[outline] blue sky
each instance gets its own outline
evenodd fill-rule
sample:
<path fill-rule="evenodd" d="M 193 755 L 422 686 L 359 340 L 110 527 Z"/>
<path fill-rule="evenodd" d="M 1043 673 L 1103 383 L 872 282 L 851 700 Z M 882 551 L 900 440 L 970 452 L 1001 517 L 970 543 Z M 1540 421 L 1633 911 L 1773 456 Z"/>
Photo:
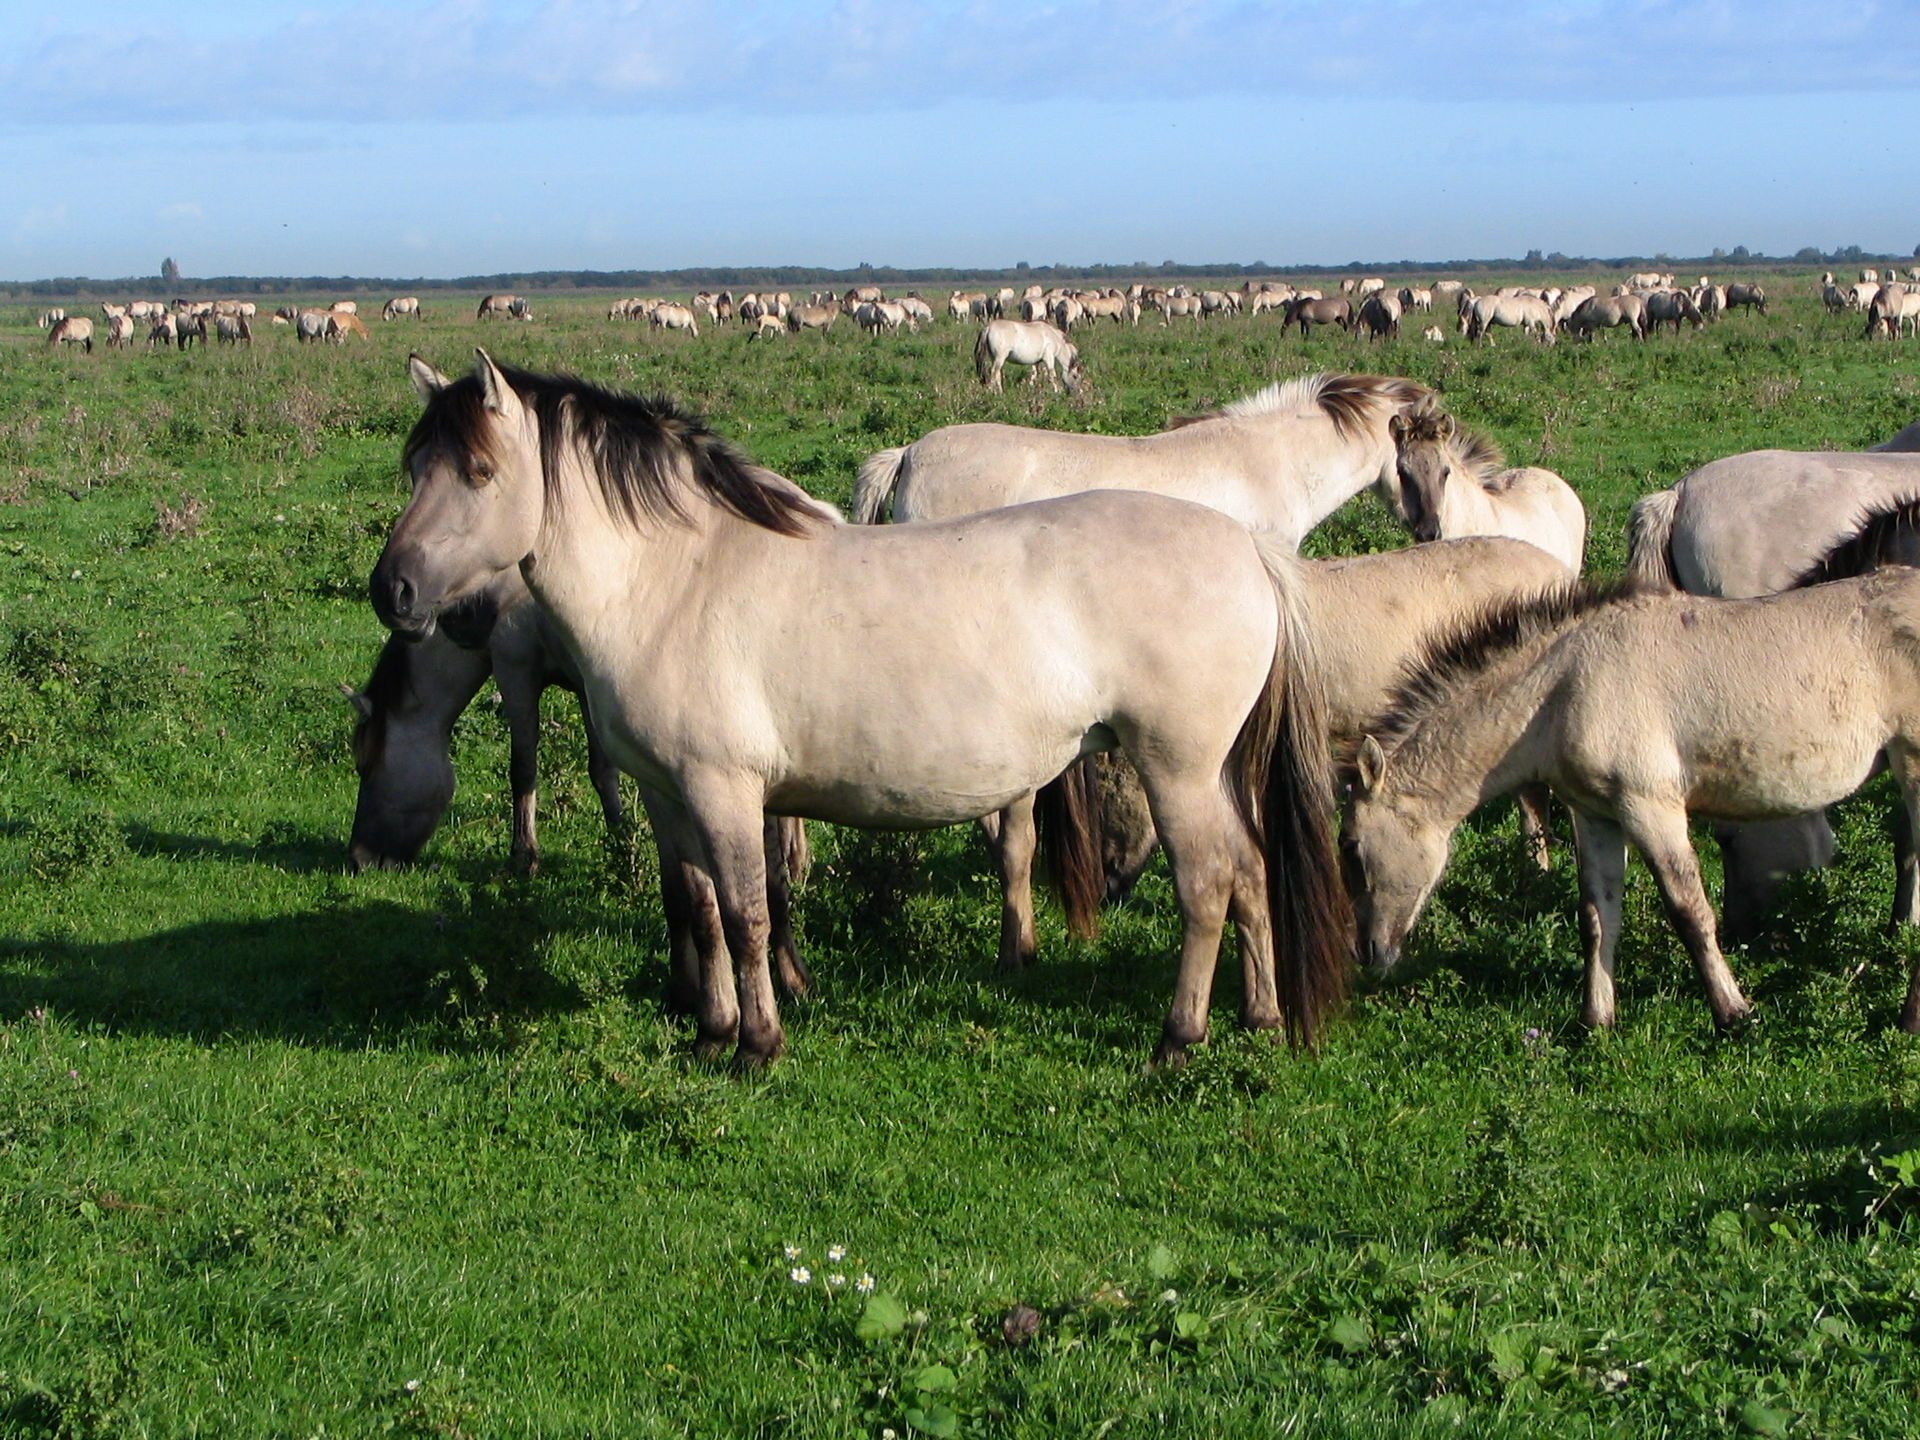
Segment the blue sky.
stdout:
<path fill-rule="evenodd" d="M 188 273 L 444 275 L 535 269 L 675 267 L 708 263 L 969 264 L 1236 259 L 1285 264 L 1525 253 L 1699 253 L 1735 243 L 1770 252 L 1851 244 L 1906 253 L 1920 242 L 1920 5 L 1863 0 L 1646 0 L 1625 4 L 1353 0 L 1343 5 L 1181 0 L 977 0 L 956 4 L 838 0 L 724 6 L 663 0 L 444 0 L 420 5 L 71 2 L 0 29 L 0 277 L 147 274 L 172 254 Z"/>

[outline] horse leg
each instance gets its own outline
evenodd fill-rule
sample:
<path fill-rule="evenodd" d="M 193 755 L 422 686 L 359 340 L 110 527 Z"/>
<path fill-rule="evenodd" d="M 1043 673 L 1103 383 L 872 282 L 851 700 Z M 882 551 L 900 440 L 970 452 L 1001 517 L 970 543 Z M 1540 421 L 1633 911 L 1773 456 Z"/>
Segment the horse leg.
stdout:
<path fill-rule="evenodd" d="M 1646 860 L 1660 890 L 1668 917 L 1692 958 L 1717 1025 L 1722 1031 L 1735 1027 L 1751 1010 L 1717 944 L 1715 918 L 1701 881 L 1697 856 L 1692 847 L 1684 807 L 1638 807 L 1622 814 L 1625 829 Z"/>
<path fill-rule="evenodd" d="M 800 820 L 767 815 L 764 821 L 763 837 L 772 951 L 780 990 L 789 998 L 800 998 L 811 989 L 811 976 L 799 953 L 792 925 L 791 884 L 793 878 L 788 862 L 787 827 L 802 825 Z"/>
<path fill-rule="evenodd" d="M 727 943 L 737 966 L 739 999 L 738 1042 L 733 1065 L 740 1071 L 762 1068 L 780 1057 L 785 1045 L 770 966 L 771 917 L 769 909 L 763 802 L 737 783 L 718 781 L 689 786 L 689 807 L 705 849 Z"/>
<path fill-rule="evenodd" d="M 1144 774 L 1156 824 L 1169 858 L 1181 910 L 1183 933 L 1181 957 L 1173 1001 L 1154 1055 L 1154 1064 L 1178 1068 L 1186 1062 L 1190 1047 L 1203 1043 L 1207 1036 L 1209 1007 L 1223 924 L 1230 906 L 1236 873 L 1228 835 L 1230 827 L 1240 826 L 1217 782 L 1174 787 Z"/>
<path fill-rule="evenodd" d="M 669 1013 L 694 1015 L 696 1022 L 695 1056 L 703 1061 L 716 1059 L 737 1041 L 739 1012 L 731 959 L 714 885 L 689 819 L 676 802 L 644 789 L 641 796 L 658 846 L 663 907 L 668 921 L 671 965 L 667 1002 Z"/>
<path fill-rule="evenodd" d="M 1530 784 L 1520 788 L 1517 797 L 1521 829 L 1530 855 L 1539 870 L 1545 872 L 1551 870 L 1550 835 L 1550 790 L 1544 785 Z"/>
<path fill-rule="evenodd" d="M 1585 954 L 1585 996 L 1581 1016 L 1581 1024 L 1591 1029 L 1611 1028 L 1616 1020 L 1615 969 L 1625 870 L 1625 837 L 1617 824 L 1607 819 L 1575 810 L 1574 817 L 1580 897 L 1580 923 Z"/>
<path fill-rule="evenodd" d="M 1238 931 L 1243 983 L 1241 1026 L 1250 1030 L 1279 1030 L 1284 1022 L 1278 999 L 1271 916 L 1268 906 L 1266 864 L 1259 845 L 1236 816 L 1226 816 L 1226 835 L 1234 869 L 1228 911 Z"/>
<path fill-rule="evenodd" d="M 1718 826 L 1714 832 L 1723 855 L 1723 933 L 1729 943 L 1748 943 L 1763 932 L 1783 876 L 1797 871 L 1821 868 L 1831 862 L 1835 841 L 1825 813 L 1817 811 L 1801 816 L 1740 826 Z"/>
<path fill-rule="evenodd" d="M 1019 970 L 1030 964 L 1036 956 L 1037 946 L 1031 890 L 1032 866 L 1037 846 L 1033 795 L 1029 794 L 1007 806 L 999 815 L 999 835 L 997 855 L 1002 884 L 1001 934 L 998 963 L 1003 970 Z"/>
<path fill-rule="evenodd" d="M 584 691 L 580 697 L 581 718 L 586 731 L 588 776 L 602 806 L 604 820 L 609 833 L 617 833 L 624 827 L 625 819 L 620 790 L 620 771 L 598 738 Z"/>
<path fill-rule="evenodd" d="M 530 876 L 538 870 L 538 851 L 536 830 L 539 715 L 539 681 L 509 670 L 499 691 L 509 728 L 510 744 L 509 774 L 513 801 L 513 830 L 510 854 L 514 866 Z"/>

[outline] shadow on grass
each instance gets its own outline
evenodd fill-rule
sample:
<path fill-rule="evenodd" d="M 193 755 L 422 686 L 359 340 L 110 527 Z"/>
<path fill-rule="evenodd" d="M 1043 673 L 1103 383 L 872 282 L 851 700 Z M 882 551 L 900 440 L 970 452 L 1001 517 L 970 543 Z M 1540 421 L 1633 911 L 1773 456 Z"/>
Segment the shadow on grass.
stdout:
<path fill-rule="evenodd" d="M 422 1035 L 431 1040 L 457 1041 L 463 1019 L 480 1011 L 528 1016 L 568 1009 L 582 1002 L 577 989 L 551 975 L 545 959 L 551 931 L 539 907 L 523 898 L 477 891 L 463 905 L 418 911 L 383 900 L 363 905 L 341 904 L 269 919 L 205 921 L 122 941 L 75 941 L 57 937 L 0 941 L 0 1013 L 16 1014 L 41 1005 L 76 1023 L 127 1033 L 182 1036 L 205 1040 L 254 1034 L 354 1047 L 381 1036 Z"/>

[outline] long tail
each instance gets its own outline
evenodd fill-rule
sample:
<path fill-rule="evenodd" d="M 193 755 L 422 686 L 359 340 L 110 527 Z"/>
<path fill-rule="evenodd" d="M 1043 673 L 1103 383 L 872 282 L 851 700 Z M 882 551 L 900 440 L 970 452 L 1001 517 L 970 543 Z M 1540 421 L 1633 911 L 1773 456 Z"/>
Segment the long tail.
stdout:
<path fill-rule="evenodd" d="M 1836 542 L 1828 551 L 1794 579 L 1789 588 L 1793 589 L 1864 575 L 1889 563 L 1912 564 L 1913 539 L 1920 526 L 1920 498 L 1913 498 L 1866 511 L 1854 524 L 1851 533 Z"/>
<path fill-rule="evenodd" d="M 881 450 L 872 455 L 860 466 L 853 489 L 852 519 L 855 524 L 872 525 L 882 523 L 887 505 L 906 467 L 910 446 L 899 446 Z"/>
<path fill-rule="evenodd" d="M 1100 907 L 1106 890 L 1101 838 L 1103 822 L 1100 785 L 1092 756 L 1084 756 L 1036 794 L 1035 813 L 1039 846 L 1053 889 L 1065 912 L 1071 935 L 1089 941 L 1100 933 Z"/>
<path fill-rule="evenodd" d="M 988 383 L 991 369 L 991 359 L 987 327 L 982 327 L 974 348 L 974 357 L 977 377 L 980 383 L 984 384 Z"/>
<path fill-rule="evenodd" d="M 1311 1046 L 1322 1023 L 1344 1002 L 1354 958 L 1355 921 L 1336 853 L 1335 800 L 1324 695 L 1316 663 L 1297 557 L 1276 539 L 1257 533 L 1254 540 L 1275 589 L 1281 632 L 1267 686 L 1243 727 L 1227 766 L 1233 801 L 1264 851 L 1278 994 L 1290 1042 Z"/>
<path fill-rule="evenodd" d="M 1681 587 L 1672 562 L 1670 547 L 1679 496 L 1678 489 L 1670 488 L 1643 497 L 1631 507 L 1628 529 L 1628 577 L 1638 585 L 1676 591 Z"/>

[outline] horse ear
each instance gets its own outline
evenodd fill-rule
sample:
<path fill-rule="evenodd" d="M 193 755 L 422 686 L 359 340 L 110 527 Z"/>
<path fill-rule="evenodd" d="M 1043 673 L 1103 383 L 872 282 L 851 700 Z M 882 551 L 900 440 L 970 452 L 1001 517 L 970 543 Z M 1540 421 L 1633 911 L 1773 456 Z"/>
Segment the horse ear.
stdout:
<path fill-rule="evenodd" d="M 416 353 L 410 355 L 408 363 L 409 372 L 416 391 L 423 403 L 429 403 L 436 394 L 450 383 L 447 377 L 432 366 Z"/>
<path fill-rule="evenodd" d="M 1407 428 L 1407 421 L 1401 413 L 1396 412 L 1389 417 L 1389 429 L 1390 435 L 1397 443 L 1403 438 Z"/>
<path fill-rule="evenodd" d="M 1385 777 L 1388 761 L 1382 748 L 1373 736 L 1368 735 L 1363 738 L 1356 757 L 1360 782 L 1363 788 L 1369 795 L 1378 790 Z"/>
<path fill-rule="evenodd" d="M 517 413 L 519 409 L 519 398 L 504 374 L 483 348 L 476 348 L 475 373 L 481 384 L 485 407 L 493 414 L 504 417 Z"/>
<path fill-rule="evenodd" d="M 348 683 L 341 682 L 338 687 L 341 694 L 345 697 L 362 720 L 372 718 L 372 703 L 366 695 L 353 689 Z"/>
<path fill-rule="evenodd" d="M 1442 440 L 1452 440 L 1457 435 L 1457 423 L 1455 419 L 1450 413 L 1442 412 L 1440 416 Z"/>

